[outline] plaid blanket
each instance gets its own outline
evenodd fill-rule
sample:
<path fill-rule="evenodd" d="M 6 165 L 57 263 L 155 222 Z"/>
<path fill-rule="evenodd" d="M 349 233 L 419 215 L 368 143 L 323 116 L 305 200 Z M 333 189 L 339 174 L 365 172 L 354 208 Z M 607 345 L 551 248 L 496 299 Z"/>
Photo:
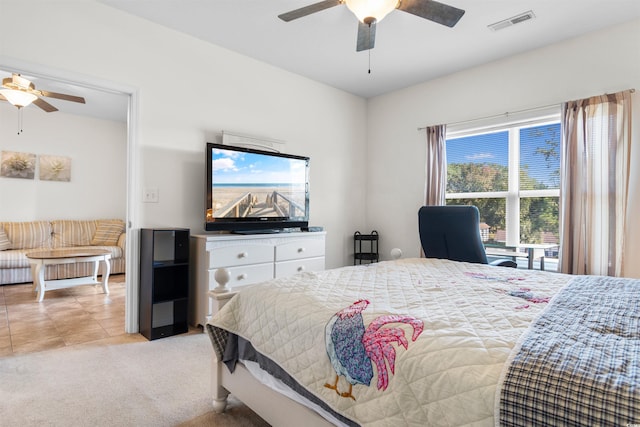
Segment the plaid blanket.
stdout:
<path fill-rule="evenodd" d="M 504 372 L 504 381 L 499 392 L 499 415 L 496 419 L 496 425 L 509 426 L 563 425 L 568 426 L 626 426 L 640 423 L 640 280 L 591 276 L 579 276 L 560 291 L 520 341 L 520 347 L 513 350 L 515 355 Z"/>

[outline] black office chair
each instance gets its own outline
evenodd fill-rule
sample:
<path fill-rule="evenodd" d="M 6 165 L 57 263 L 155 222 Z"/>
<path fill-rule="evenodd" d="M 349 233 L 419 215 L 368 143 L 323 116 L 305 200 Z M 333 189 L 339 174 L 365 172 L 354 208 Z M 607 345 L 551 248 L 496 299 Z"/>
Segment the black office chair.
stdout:
<path fill-rule="evenodd" d="M 456 206 L 424 206 L 420 208 L 418 213 L 419 225 L 419 232 L 422 248 L 427 258 L 435 258 L 474 263 L 488 264 L 486 253 L 480 234 L 480 218 L 478 209 L 474 206 Z M 509 267 L 517 267 L 517 263 L 508 259 L 498 259 L 490 264 Z"/>

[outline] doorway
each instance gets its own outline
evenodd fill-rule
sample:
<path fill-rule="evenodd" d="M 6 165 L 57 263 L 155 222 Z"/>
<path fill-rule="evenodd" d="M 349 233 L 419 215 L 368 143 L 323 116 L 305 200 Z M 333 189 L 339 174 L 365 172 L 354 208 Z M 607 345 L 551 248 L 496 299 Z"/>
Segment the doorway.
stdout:
<path fill-rule="evenodd" d="M 0 58 L 0 72 L 10 75 L 14 73 L 32 77 L 40 89 L 64 93 L 71 91 L 87 98 L 87 105 L 66 105 L 75 103 L 53 100 L 60 112 L 71 114 L 84 115 L 99 119 L 110 120 L 125 120 L 125 145 L 123 161 L 125 165 L 124 204 L 125 218 L 127 231 L 126 254 L 127 274 L 126 272 L 125 332 L 130 333 L 138 332 L 138 294 L 136 278 L 138 274 L 137 257 L 133 256 L 138 252 L 136 202 L 138 198 L 135 192 L 137 178 L 134 167 L 137 157 L 136 127 L 137 113 L 137 89 L 125 85 L 67 71 L 55 69 L 41 65 Z M 89 105 L 89 98 L 102 100 Z M 28 129 L 29 121 L 22 125 Z"/>

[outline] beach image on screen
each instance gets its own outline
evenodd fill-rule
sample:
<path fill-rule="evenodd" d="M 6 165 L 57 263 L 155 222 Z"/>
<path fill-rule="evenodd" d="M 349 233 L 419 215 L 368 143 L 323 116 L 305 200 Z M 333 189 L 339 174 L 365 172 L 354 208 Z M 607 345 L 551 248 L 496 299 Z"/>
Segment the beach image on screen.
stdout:
<path fill-rule="evenodd" d="M 212 154 L 212 201 L 207 213 L 207 221 L 213 221 L 217 218 L 250 218 L 267 217 L 297 219 L 305 217 L 306 189 L 306 160 L 254 153 L 219 149 L 213 149 Z"/>

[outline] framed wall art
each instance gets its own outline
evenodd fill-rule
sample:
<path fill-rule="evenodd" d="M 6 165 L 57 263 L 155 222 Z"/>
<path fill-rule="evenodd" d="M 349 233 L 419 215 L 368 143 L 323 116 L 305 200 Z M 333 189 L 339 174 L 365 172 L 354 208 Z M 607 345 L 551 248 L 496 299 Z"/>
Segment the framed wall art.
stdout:
<path fill-rule="evenodd" d="M 36 164 L 36 155 L 31 153 L 25 153 L 9 151 L 2 151 L 0 159 L 0 176 L 11 178 L 34 179 Z"/>
<path fill-rule="evenodd" d="M 40 180 L 55 181 L 62 181 L 69 182 L 71 175 L 71 158 L 63 156 L 43 155 L 39 155 L 39 176 Z"/>

